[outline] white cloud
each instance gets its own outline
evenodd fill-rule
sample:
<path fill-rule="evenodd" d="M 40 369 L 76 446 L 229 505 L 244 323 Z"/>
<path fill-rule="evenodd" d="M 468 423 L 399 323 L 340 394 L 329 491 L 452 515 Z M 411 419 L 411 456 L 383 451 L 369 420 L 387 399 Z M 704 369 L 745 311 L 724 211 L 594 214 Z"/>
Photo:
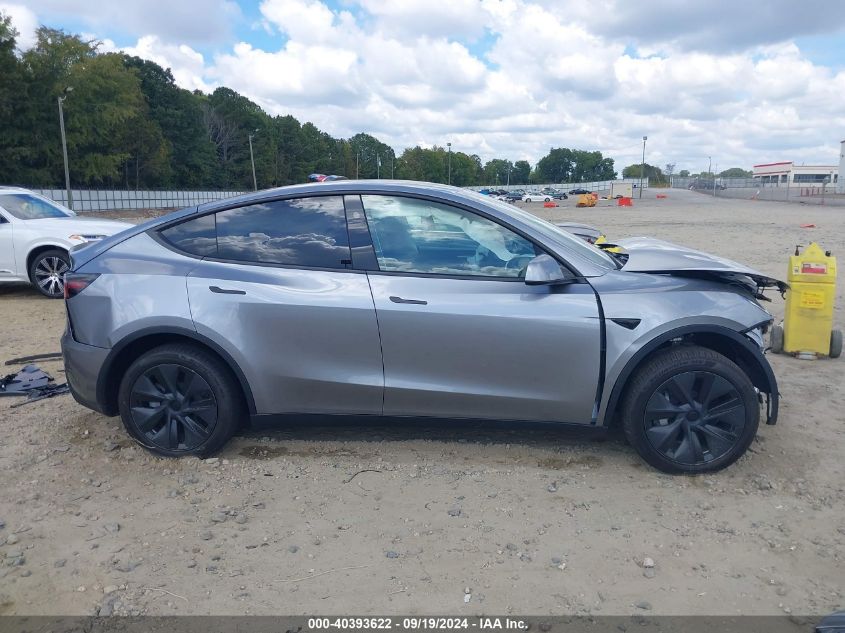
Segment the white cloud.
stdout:
<path fill-rule="evenodd" d="M 17 46 L 20 50 L 27 50 L 35 44 L 36 40 L 36 31 L 39 25 L 37 15 L 28 7 L 20 4 L 0 3 L 0 13 L 7 15 L 11 18 L 12 26 L 18 31 Z"/>
<path fill-rule="evenodd" d="M 211 43 L 224 42 L 231 34 L 233 24 L 242 18 L 239 5 L 233 0 L 28 0 L 27 5 L 40 16 L 50 16 L 61 20 L 65 19 L 84 23 L 88 28 L 100 33 L 102 37 L 108 37 L 115 28 L 123 33 L 138 37 L 153 33 L 163 40 L 191 43 Z"/>
<path fill-rule="evenodd" d="M 202 54 L 194 50 L 186 44 L 176 45 L 163 43 L 156 35 L 147 35 L 140 38 L 135 46 L 126 47 L 121 50 L 127 54 L 150 60 L 165 68 L 170 68 L 177 84 L 190 90 L 198 89 L 205 91 L 210 90 L 210 86 L 205 81 L 203 77 L 205 70 L 205 61 Z M 109 41 L 103 46 L 114 47 L 113 43 Z"/>
<path fill-rule="evenodd" d="M 196 0 L 188 4 L 151 0 L 153 16 L 138 17 L 140 0 L 126 0 L 125 16 L 118 18 L 105 0 L 33 0 L 29 3 L 47 18 L 74 7 L 83 22 L 95 25 L 100 38 L 110 36 L 109 18 L 125 29 L 126 20 L 135 19 L 136 44 L 124 50 L 171 68 L 180 86 L 208 90 L 223 84 L 247 96 L 273 114 L 291 114 L 334 135 L 349 136 L 360 131 L 372 132 L 401 152 L 405 146 L 453 143 L 453 150 L 534 162 L 555 145 L 600 150 L 616 159 L 618 170 L 640 160 L 642 136 L 648 134 L 647 161 L 659 165 L 669 162 L 697 171 L 707 166 L 708 157 L 723 168 L 781 159 L 811 162 L 834 162 L 845 125 L 841 94 L 845 94 L 845 72 L 812 62 L 793 39 L 817 32 L 834 33 L 845 25 L 845 9 L 827 4 L 826 19 L 807 19 L 802 11 L 820 0 L 806 0 L 802 6 L 783 0 L 753 0 L 740 6 L 726 0 L 698 6 L 666 0 L 644 0 L 635 6 L 621 0 L 409 0 L 344 0 L 336 10 L 321 0 L 261 0 L 257 22 L 261 40 L 219 43 L 241 11 L 230 1 Z M 194 44 L 205 30 L 205 40 L 218 42 L 215 53 L 202 56 Z"/>

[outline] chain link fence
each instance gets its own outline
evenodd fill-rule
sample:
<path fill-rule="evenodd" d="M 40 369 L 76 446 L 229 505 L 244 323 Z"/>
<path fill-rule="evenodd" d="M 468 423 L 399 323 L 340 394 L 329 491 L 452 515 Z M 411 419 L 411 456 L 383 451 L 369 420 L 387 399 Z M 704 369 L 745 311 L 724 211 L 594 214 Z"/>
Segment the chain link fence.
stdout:
<path fill-rule="evenodd" d="M 763 182 L 759 179 L 749 178 L 720 178 L 712 179 L 672 177 L 671 187 L 691 190 L 719 197 L 739 199 L 778 201 L 837 206 L 845 205 L 845 195 L 836 193 L 836 183 L 830 183 L 826 185 L 782 182 Z"/>

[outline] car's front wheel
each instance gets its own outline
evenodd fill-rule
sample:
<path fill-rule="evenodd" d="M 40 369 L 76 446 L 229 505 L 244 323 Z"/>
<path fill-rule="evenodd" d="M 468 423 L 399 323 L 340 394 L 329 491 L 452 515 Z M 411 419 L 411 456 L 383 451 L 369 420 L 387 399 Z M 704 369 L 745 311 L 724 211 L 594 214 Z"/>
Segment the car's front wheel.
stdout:
<path fill-rule="evenodd" d="M 220 359 L 200 347 L 188 344 L 172 344 L 159 347 L 145 353 L 131 364 L 122 379 L 118 398 L 120 414 L 125 427 L 131 436 L 143 446 L 154 453 L 166 456 L 180 456 L 187 455 L 206 456 L 219 450 L 233 435 L 243 414 L 243 406 L 239 388 L 231 372 Z"/>
<path fill-rule="evenodd" d="M 40 253 L 31 261 L 29 272 L 30 280 L 40 293 L 49 298 L 62 298 L 64 294 L 64 275 L 70 268 L 70 260 L 67 252 L 59 249 L 50 249 Z"/>
<path fill-rule="evenodd" d="M 637 371 L 628 387 L 623 405 L 623 426 L 626 437 L 643 459 L 656 468 L 669 473 L 700 473 L 717 471 L 733 463 L 744 454 L 756 434 L 759 422 L 759 406 L 756 390 L 746 374 L 728 358 L 709 349 L 695 346 L 677 346 L 658 353 Z"/>

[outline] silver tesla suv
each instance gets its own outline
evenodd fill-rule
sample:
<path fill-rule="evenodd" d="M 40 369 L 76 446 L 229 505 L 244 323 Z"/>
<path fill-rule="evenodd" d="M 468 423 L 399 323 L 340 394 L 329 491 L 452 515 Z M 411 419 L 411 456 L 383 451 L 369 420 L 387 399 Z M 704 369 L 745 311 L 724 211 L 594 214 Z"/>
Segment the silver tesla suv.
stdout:
<path fill-rule="evenodd" d="M 741 264 L 645 237 L 622 240 L 608 253 L 525 211 L 473 192 L 427 183 L 388 181 L 338 181 L 280 188 L 184 209 L 74 251 L 65 286 L 68 321 L 62 344 L 68 381 L 77 401 L 106 415 L 120 414 L 129 434 L 149 450 L 165 456 L 213 454 L 243 425 L 313 414 L 550 422 L 598 428 L 620 423 L 630 443 L 648 463 L 666 472 L 701 472 L 722 469 L 743 455 L 755 435 L 763 406 L 766 423 L 777 421 L 778 387 L 764 353 L 763 335 L 773 318 L 757 303 L 765 288 L 786 286 Z"/>

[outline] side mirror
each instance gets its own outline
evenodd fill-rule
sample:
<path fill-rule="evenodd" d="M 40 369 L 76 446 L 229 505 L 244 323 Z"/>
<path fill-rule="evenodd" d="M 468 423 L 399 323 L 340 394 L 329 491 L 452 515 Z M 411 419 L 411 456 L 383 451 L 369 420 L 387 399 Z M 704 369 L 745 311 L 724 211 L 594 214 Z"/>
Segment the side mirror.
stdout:
<path fill-rule="evenodd" d="M 542 254 L 532 259 L 527 265 L 524 281 L 528 285 L 547 285 L 570 281 L 569 277 L 557 261 L 547 254 Z"/>

